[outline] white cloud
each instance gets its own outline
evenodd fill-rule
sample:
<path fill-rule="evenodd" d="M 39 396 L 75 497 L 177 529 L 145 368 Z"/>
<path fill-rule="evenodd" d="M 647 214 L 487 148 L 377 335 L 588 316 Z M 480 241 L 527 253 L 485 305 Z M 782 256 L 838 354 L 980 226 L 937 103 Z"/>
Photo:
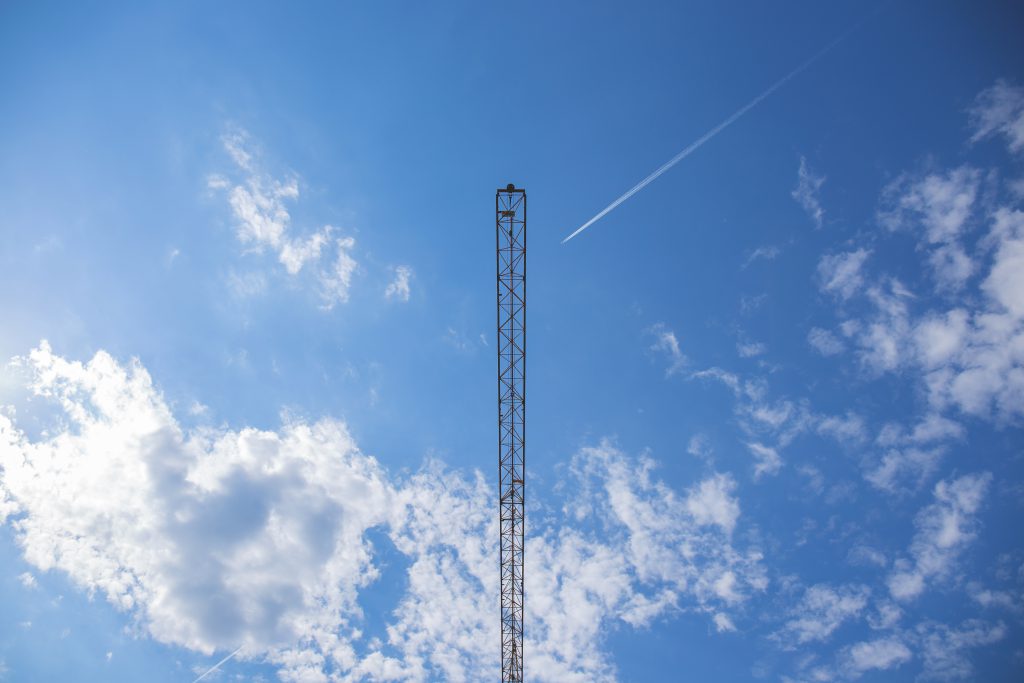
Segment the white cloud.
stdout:
<path fill-rule="evenodd" d="M 279 259 L 289 274 L 294 275 L 298 273 L 306 263 L 318 260 L 325 244 L 327 244 L 332 230 L 331 226 L 326 226 L 322 231 L 312 235 L 305 239 L 298 239 L 285 241 L 280 244 Z"/>
<path fill-rule="evenodd" d="M 971 110 L 971 122 L 974 129 L 971 141 L 976 142 L 996 134 L 1000 134 L 1006 137 L 1009 150 L 1015 154 L 1024 150 L 1024 88 L 1011 84 L 1004 80 L 999 80 L 995 84 L 978 95 Z"/>
<path fill-rule="evenodd" d="M 896 279 L 890 278 L 885 284 L 870 287 L 867 292 L 869 301 L 874 305 L 875 315 L 863 325 L 856 328 L 859 359 L 864 366 L 875 373 L 889 372 L 898 369 L 910 359 L 911 339 L 908 303 L 914 296 Z"/>
<path fill-rule="evenodd" d="M 1007 420 L 1024 417 L 1024 275 L 1024 213 L 1003 208 L 994 212 L 989 241 L 996 245 L 991 270 L 980 286 L 989 299 L 987 308 L 970 313 L 955 308 L 944 315 L 930 315 L 918 326 L 916 340 L 931 401 L 938 408 L 953 405 L 972 415 Z"/>
<path fill-rule="evenodd" d="M 225 149 L 245 176 L 241 182 L 235 183 L 221 175 L 210 175 L 207 185 L 211 190 L 225 191 L 236 222 L 236 234 L 239 241 L 249 249 L 258 253 L 268 249 L 273 252 L 289 276 L 296 276 L 309 265 L 329 261 L 328 265 L 319 269 L 316 276 L 325 308 L 347 301 L 352 276 L 358 266 L 351 253 L 355 243 L 352 237 L 336 238 L 337 229 L 328 224 L 306 236 L 293 236 L 292 220 L 286 204 L 298 199 L 300 193 L 297 179 L 293 177 L 285 180 L 275 179 L 257 169 L 254 156 L 249 150 L 249 136 L 243 130 L 224 135 L 222 142 Z M 261 291 L 249 286 L 239 286 L 232 289 L 250 294 Z"/>
<path fill-rule="evenodd" d="M 1000 206 L 989 215 L 990 228 L 982 242 L 992 256 L 989 269 L 981 281 L 979 294 L 962 298 L 946 310 L 927 310 L 913 316 L 909 304 L 918 300 L 896 279 L 888 278 L 866 288 L 868 302 L 872 305 L 872 311 L 861 318 L 844 321 L 839 328 L 855 344 L 857 355 L 864 367 L 876 374 L 916 369 L 928 396 L 931 412 L 938 413 L 953 408 L 974 416 L 1010 423 L 1024 417 L 1024 250 L 1024 212 Z M 979 260 L 980 271 L 985 264 Z"/>
<path fill-rule="evenodd" d="M 702 459 L 710 460 L 713 456 L 713 452 L 708 439 L 704 434 L 697 434 L 690 438 L 687 447 L 687 451 L 689 454 Z"/>
<path fill-rule="evenodd" d="M 674 332 L 660 322 L 650 328 L 649 332 L 654 335 L 655 341 L 649 348 L 653 351 L 660 352 L 666 355 L 668 360 L 668 366 L 665 372 L 666 377 L 679 373 L 688 362 L 686 357 L 681 351 L 678 340 Z"/>
<path fill-rule="evenodd" d="M 320 273 L 321 296 L 323 300 L 323 308 L 328 309 L 332 308 L 334 304 L 347 302 L 353 277 L 358 268 L 358 264 L 351 254 L 356 242 L 353 237 L 336 239 L 336 255 L 333 263 Z"/>
<path fill-rule="evenodd" d="M 714 615 L 713 619 L 716 629 L 719 633 L 736 631 L 736 627 L 727 614 L 719 613 Z"/>
<path fill-rule="evenodd" d="M 686 509 L 696 522 L 701 525 L 713 524 L 718 525 L 726 534 L 731 534 L 734 529 L 740 513 L 739 504 L 732 494 L 736 487 L 735 481 L 728 475 L 718 474 L 703 481 L 689 491 L 686 500 Z"/>
<path fill-rule="evenodd" d="M 486 338 L 482 333 L 475 338 L 463 331 L 449 326 L 446 329 L 445 335 L 441 338 L 444 342 L 456 350 L 463 353 L 476 350 L 480 346 L 488 346 Z"/>
<path fill-rule="evenodd" d="M 197 400 L 193 400 L 189 406 L 188 411 L 189 414 L 196 417 L 200 417 L 209 414 L 209 406 L 202 403 Z"/>
<path fill-rule="evenodd" d="M 1006 181 L 1007 187 L 1013 196 L 1018 199 L 1024 199 L 1024 177 L 1008 180 Z"/>
<path fill-rule="evenodd" d="M 947 442 L 964 438 L 964 430 L 962 425 L 936 413 L 929 413 L 908 431 L 896 423 L 887 423 L 880 431 L 875 443 L 888 449 L 880 460 L 865 472 L 865 478 L 876 487 L 891 493 L 917 491 L 936 471 L 940 461 L 947 449 Z"/>
<path fill-rule="evenodd" d="M 431 462 L 417 473 L 396 479 L 360 450 L 340 421 L 286 422 L 279 430 L 184 428 L 178 423 L 144 368 L 136 361 L 124 366 L 102 351 L 87 363 L 66 361 L 43 344 L 24 361 L 33 373 L 33 391 L 61 407 L 52 431 L 31 439 L 7 416 L 0 416 L 0 493 L 11 502 L 12 527 L 27 562 L 40 571 L 63 571 L 77 586 L 105 597 L 154 639 L 204 653 L 239 651 L 240 659 L 263 658 L 279 667 L 282 680 L 327 680 L 326 669 L 349 680 L 482 680 L 495 676 L 497 575 L 492 487 L 479 472 L 469 477 Z M 530 661 L 537 681 L 610 681 L 615 672 L 602 646 L 603 635 L 616 623 L 637 627 L 682 609 L 704 613 L 719 631 L 734 627 L 728 611 L 767 586 L 758 550 L 736 550 L 730 538 L 740 513 L 731 477 L 714 474 L 680 494 L 656 478 L 652 459 L 629 457 L 607 442 L 579 451 L 569 468 L 574 480 L 564 520 L 539 520 L 532 525 L 527 550 L 534 568 L 527 576 Z M 367 640 L 358 595 L 382 573 L 368 531 L 384 533 L 409 562 L 406 591 L 390 615 L 385 638 Z"/>
<path fill-rule="evenodd" d="M 893 449 L 886 452 L 879 462 L 865 472 L 865 479 L 877 488 L 892 493 L 918 490 L 937 470 L 940 461 L 945 452 L 945 448 L 913 448 Z"/>
<path fill-rule="evenodd" d="M 954 309 L 943 315 L 931 315 L 918 322 L 914 330 L 914 341 L 919 354 L 920 362 L 927 368 L 937 367 L 956 359 L 963 347 L 968 333 L 968 313 L 961 309 Z"/>
<path fill-rule="evenodd" d="M 960 240 L 970 225 L 970 220 L 979 189 L 981 174 L 977 169 L 963 165 L 944 174 L 936 173 L 919 178 L 904 174 L 888 185 L 883 191 L 878 217 L 880 222 L 891 230 L 907 230 L 918 234 L 921 246 L 929 251 L 929 261 L 940 287 L 954 290 L 959 289 L 976 270 L 976 265 L 963 249 Z"/>
<path fill-rule="evenodd" d="M 741 269 L 748 268 L 754 261 L 761 260 L 771 261 L 778 257 L 781 252 L 779 247 L 772 245 L 758 247 L 751 251 L 741 267 Z"/>
<path fill-rule="evenodd" d="M 881 430 L 877 438 L 877 443 L 884 446 L 917 445 L 923 445 L 963 438 L 965 431 L 962 425 L 950 419 L 936 413 L 930 413 L 919 420 L 912 430 L 906 431 L 896 423 L 888 423 Z"/>
<path fill-rule="evenodd" d="M 998 243 L 994 261 L 990 273 L 981 286 L 984 291 L 1017 321 L 1024 317 L 1024 212 L 1002 208 L 995 212 L 991 237 Z"/>
<path fill-rule="evenodd" d="M 1006 610 L 1011 612 L 1020 613 L 1024 607 L 1021 601 L 1021 596 L 1010 591 L 986 588 L 977 582 L 973 582 L 968 585 L 968 591 L 971 599 L 983 608 L 996 608 Z"/>
<path fill-rule="evenodd" d="M 32 589 L 37 586 L 37 582 L 35 578 L 30 572 L 24 572 L 17 577 L 19 581 L 26 589 Z"/>
<path fill-rule="evenodd" d="M 929 581 L 946 577 L 952 570 L 956 558 L 975 536 L 977 524 L 975 514 L 983 504 L 992 476 L 988 473 L 961 476 L 956 479 L 939 482 L 934 489 L 935 502 L 925 508 L 919 513 L 915 522 L 917 532 L 909 550 L 910 558 L 899 559 L 887 580 L 890 593 L 897 600 L 908 601 L 916 598 L 923 593 Z"/>
<path fill-rule="evenodd" d="M 921 641 L 923 665 L 923 670 L 920 679 L 925 681 L 934 680 L 943 681 L 970 679 L 974 673 L 973 667 L 966 655 L 966 650 L 993 643 L 1003 639 L 1008 631 L 1003 623 L 992 624 L 976 619 L 969 619 L 957 627 L 931 622 L 927 622 L 917 627 L 917 634 Z"/>
<path fill-rule="evenodd" d="M 385 290 L 385 298 L 406 302 L 409 301 L 411 292 L 410 287 L 410 282 L 413 272 L 411 267 L 404 265 L 399 265 L 394 268 L 394 279 L 387 286 Z"/>
<path fill-rule="evenodd" d="M 737 343 L 737 352 L 740 357 L 746 358 L 753 357 L 764 354 L 767 350 L 765 344 L 756 342 L 750 342 L 746 343 Z"/>
<path fill-rule="evenodd" d="M 845 649 L 843 655 L 843 669 L 849 678 L 856 678 L 871 670 L 886 670 L 898 667 L 912 659 L 912 653 L 905 643 L 897 637 L 892 636 L 874 640 L 859 642 Z"/>
<path fill-rule="evenodd" d="M 867 620 L 870 627 L 875 630 L 887 630 L 894 629 L 903 617 L 904 613 L 903 609 L 893 602 L 888 600 L 884 600 L 876 603 L 874 612 L 868 615 Z"/>
<path fill-rule="evenodd" d="M 801 156 L 798 172 L 798 182 L 796 187 L 792 192 L 793 198 L 798 202 L 814 223 L 816 228 L 820 229 L 823 225 L 824 211 L 820 203 L 818 194 L 822 185 L 826 180 L 825 176 L 815 175 L 808 166 L 805 158 Z"/>
<path fill-rule="evenodd" d="M 841 443 L 854 445 L 864 441 L 866 437 L 866 429 L 863 418 L 851 411 L 842 416 L 821 416 L 815 429 L 819 434 L 830 437 Z"/>
<path fill-rule="evenodd" d="M 7 418 L 0 420 L 0 461 L 3 465 L 2 485 L 20 509 L 16 530 L 27 561 L 41 570 L 60 569 L 78 585 L 102 593 L 119 609 L 130 612 L 155 639 L 203 652 L 244 645 L 247 652 L 269 651 L 307 635 L 315 640 L 326 629 L 344 629 L 359 613 L 357 590 L 375 578 L 371 548 L 362 536 L 368 528 L 388 521 L 393 495 L 377 462 L 360 453 L 343 424 L 327 420 L 311 425 L 290 423 L 279 433 L 255 430 L 183 432 L 138 362 L 124 368 L 103 352 L 87 364 L 65 361 L 43 345 L 29 356 L 36 374 L 35 391 L 59 401 L 73 427 L 50 438 L 32 443 Z"/>
<path fill-rule="evenodd" d="M 782 461 L 776 449 L 760 443 L 751 442 L 747 444 L 748 448 L 755 458 L 754 473 L 755 479 L 760 479 L 764 474 L 772 475 L 777 474 L 782 466 Z"/>
<path fill-rule="evenodd" d="M 831 356 L 839 354 L 845 350 L 845 346 L 842 341 L 833 333 L 822 328 L 814 327 L 809 332 L 807 338 L 809 344 L 819 353 L 824 356 Z"/>
<path fill-rule="evenodd" d="M 847 560 L 856 565 L 867 566 L 874 566 L 883 567 L 887 565 L 888 561 L 884 553 L 874 548 L 864 545 L 856 545 L 850 549 L 847 555 Z"/>
<path fill-rule="evenodd" d="M 965 232 L 978 191 L 981 174 L 977 169 L 963 165 L 944 174 L 938 173 L 918 178 L 905 174 L 892 181 L 883 191 L 879 219 L 882 224 L 892 230 L 904 229 L 921 231 L 921 236 L 926 244 L 951 244 Z"/>
<path fill-rule="evenodd" d="M 246 149 L 251 143 L 249 134 L 243 130 L 236 129 L 222 136 L 221 141 L 225 149 L 234 162 L 243 170 L 252 170 L 252 156 Z"/>
<path fill-rule="evenodd" d="M 864 280 L 861 271 L 864 263 L 871 252 L 862 248 L 853 251 L 828 255 L 823 256 L 818 265 L 818 274 L 823 291 L 837 295 L 843 299 L 848 299 L 861 288 Z"/>
<path fill-rule="evenodd" d="M 790 610 L 790 617 L 776 637 L 786 646 L 799 645 L 814 641 L 823 641 L 829 638 L 844 621 L 857 618 L 867 606 L 870 590 L 864 585 L 847 585 L 834 588 L 825 584 L 819 584 L 806 589 L 799 603 Z"/>

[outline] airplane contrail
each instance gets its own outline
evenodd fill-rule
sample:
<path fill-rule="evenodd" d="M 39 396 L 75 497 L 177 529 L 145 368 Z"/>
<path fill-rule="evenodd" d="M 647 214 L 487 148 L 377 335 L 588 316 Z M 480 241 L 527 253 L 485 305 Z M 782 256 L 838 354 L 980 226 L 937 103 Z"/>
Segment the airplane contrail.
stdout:
<path fill-rule="evenodd" d="M 863 24 L 866 18 L 833 40 L 808 59 L 723 121 L 711 129 L 629 190 L 561 241 L 564 244 L 599 220 L 706 143 L 788 82 L 810 66 Z"/>
<path fill-rule="evenodd" d="M 241 650 L 243 646 L 239 646 L 235 651 L 228 655 L 208 670 L 193 681 L 193 683 L 197 683 L 219 669 L 222 665 L 232 658 Z"/>

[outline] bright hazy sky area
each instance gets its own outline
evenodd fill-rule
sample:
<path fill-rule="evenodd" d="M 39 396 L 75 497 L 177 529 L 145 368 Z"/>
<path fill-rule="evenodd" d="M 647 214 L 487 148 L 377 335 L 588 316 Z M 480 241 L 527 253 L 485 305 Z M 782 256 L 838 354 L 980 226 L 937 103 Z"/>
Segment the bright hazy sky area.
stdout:
<path fill-rule="evenodd" d="M 538 683 L 684 681 L 807 683 L 1024 680 L 1024 9 L 1016 2 L 900 1 L 848 2 L 4 2 L 0 14 L 0 681 L 302 681 L 499 681 L 494 190 L 513 182 L 528 194 L 526 679 Z M 562 240 L 678 154 L 679 161 L 564 245 Z"/>

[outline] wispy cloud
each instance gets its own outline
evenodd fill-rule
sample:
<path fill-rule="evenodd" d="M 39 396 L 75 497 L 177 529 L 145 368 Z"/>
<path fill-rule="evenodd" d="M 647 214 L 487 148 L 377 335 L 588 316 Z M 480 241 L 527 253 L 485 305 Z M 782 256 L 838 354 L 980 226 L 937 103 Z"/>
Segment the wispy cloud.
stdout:
<path fill-rule="evenodd" d="M 663 354 L 667 357 L 668 363 L 665 372 L 667 378 L 682 371 L 687 363 L 687 358 L 681 351 L 678 340 L 674 332 L 662 323 L 657 323 L 648 330 L 656 339 L 649 349 Z"/>
<path fill-rule="evenodd" d="M 816 175 L 809 167 L 805 158 L 801 156 L 798 171 L 798 180 L 796 188 L 791 193 L 794 199 L 798 202 L 814 223 L 815 228 L 819 229 L 823 226 L 824 216 L 824 211 L 819 199 L 819 192 L 826 179 L 824 175 Z"/>
<path fill-rule="evenodd" d="M 824 356 L 832 356 L 840 353 L 846 348 L 841 339 L 831 332 L 822 328 L 814 327 L 808 333 L 807 339 L 809 344 L 819 353 Z"/>
<path fill-rule="evenodd" d="M 778 257 L 781 252 L 781 248 L 771 245 L 758 247 L 751 251 L 740 268 L 745 269 L 758 260 L 762 260 L 771 261 Z"/>
<path fill-rule="evenodd" d="M 768 350 L 765 344 L 758 342 L 737 342 L 737 352 L 740 357 L 745 358 L 755 357 L 763 354 Z"/>
<path fill-rule="evenodd" d="M 277 180 L 258 168 L 256 153 L 252 152 L 249 135 L 243 131 L 234 131 L 222 136 L 222 145 L 243 177 L 240 182 L 234 182 L 222 174 L 210 175 L 207 184 L 211 190 L 226 193 L 236 224 L 236 234 L 239 242 L 249 250 L 258 253 L 268 249 L 274 253 L 287 274 L 294 277 L 308 267 L 316 267 L 315 279 L 318 283 L 324 309 L 348 301 L 352 278 L 359 265 L 351 254 L 356 243 L 352 236 L 339 236 L 337 228 L 327 225 L 301 236 L 295 236 L 288 205 L 300 197 L 299 181 L 295 176 Z"/>
<path fill-rule="evenodd" d="M 412 267 L 405 265 L 394 266 L 394 279 L 389 283 L 385 289 L 385 298 L 405 302 L 409 301 L 411 293 L 410 282 L 413 274 Z"/>
<path fill-rule="evenodd" d="M 986 498 L 992 477 L 990 473 L 979 473 L 940 482 L 934 487 L 935 502 L 923 509 L 916 519 L 917 532 L 909 550 L 910 557 L 898 560 L 886 581 L 892 597 L 900 601 L 914 600 L 924 592 L 929 581 L 942 578 L 949 574 L 958 555 L 975 536 L 977 524 L 976 515 Z"/>
<path fill-rule="evenodd" d="M 746 445 L 755 458 L 754 471 L 754 476 L 755 480 L 759 479 L 765 475 L 773 475 L 778 473 L 782 466 L 782 460 L 776 449 L 757 442 L 751 442 Z"/>
<path fill-rule="evenodd" d="M 861 585 L 831 586 L 824 584 L 818 584 L 806 589 L 799 603 L 790 610 L 789 619 L 776 637 L 787 647 L 828 639 L 844 622 L 859 617 L 867 606 L 870 592 L 867 586 Z"/>
<path fill-rule="evenodd" d="M 817 270 L 822 290 L 838 295 L 841 299 L 848 299 L 859 290 L 864 281 L 862 270 L 863 266 L 871 252 L 865 249 L 861 248 L 853 251 L 826 255 L 821 258 Z"/>
<path fill-rule="evenodd" d="M 999 80 L 995 84 L 978 95 L 970 112 L 972 126 L 974 130 L 971 141 L 976 142 L 999 133 L 1007 138 L 1009 151 L 1016 153 L 1024 151 L 1024 88 L 1004 80 Z"/>

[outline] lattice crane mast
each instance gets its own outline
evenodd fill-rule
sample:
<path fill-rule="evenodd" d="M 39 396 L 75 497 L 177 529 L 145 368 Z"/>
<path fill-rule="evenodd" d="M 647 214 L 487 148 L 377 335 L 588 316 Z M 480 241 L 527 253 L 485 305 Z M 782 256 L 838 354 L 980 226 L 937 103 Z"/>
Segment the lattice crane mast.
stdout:
<path fill-rule="evenodd" d="M 502 683 L 523 683 L 524 547 L 525 417 L 526 193 L 510 184 L 496 192 L 496 237 L 497 261 L 499 468 L 501 631 Z"/>

